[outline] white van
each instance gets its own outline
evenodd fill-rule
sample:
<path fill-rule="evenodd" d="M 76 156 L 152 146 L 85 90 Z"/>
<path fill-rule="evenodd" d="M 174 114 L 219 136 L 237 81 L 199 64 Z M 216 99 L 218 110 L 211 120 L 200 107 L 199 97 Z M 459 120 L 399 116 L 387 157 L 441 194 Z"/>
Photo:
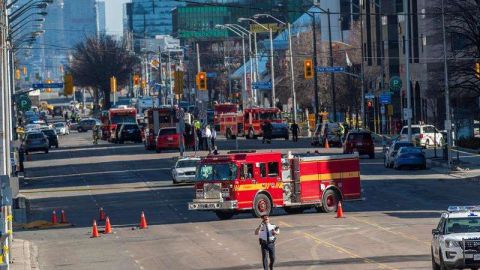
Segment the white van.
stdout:
<path fill-rule="evenodd" d="M 412 140 L 418 145 L 423 147 L 434 146 L 435 144 L 438 146 L 442 146 L 444 141 L 442 133 L 432 125 L 412 125 Z M 408 126 L 404 126 L 400 133 L 400 140 L 405 141 L 408 139 Z"/>

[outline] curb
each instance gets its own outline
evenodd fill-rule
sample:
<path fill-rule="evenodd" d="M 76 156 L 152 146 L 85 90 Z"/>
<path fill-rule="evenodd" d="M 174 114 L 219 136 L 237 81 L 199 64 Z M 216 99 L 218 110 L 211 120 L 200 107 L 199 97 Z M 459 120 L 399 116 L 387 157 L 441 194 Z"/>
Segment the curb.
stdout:
<path fill-rule="evenodd" d="M 478 149 L 474 149 L 459 147 L 458 146 L 453 149 L 453 150 L 457 150 L 465 152 L 472 154 L 480 154 L 480 150 Z"/>

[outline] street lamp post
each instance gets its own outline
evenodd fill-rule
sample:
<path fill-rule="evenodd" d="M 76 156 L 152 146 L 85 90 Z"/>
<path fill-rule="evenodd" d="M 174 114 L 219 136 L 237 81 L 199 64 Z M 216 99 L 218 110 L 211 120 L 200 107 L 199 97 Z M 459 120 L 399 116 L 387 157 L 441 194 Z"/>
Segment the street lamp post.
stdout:
<path fill-rule="evenodd" d="M 271 107 L 275 107 L 276 105 L 275 86 L 275 82 L 274 61 L 273 40 L 273 35 L 272 28 L 268 28 L 261 24 L 255 20 L 250 18 L 239 18 L 238 21 L 240 22 L 245 21 L 249 21 L 254 23 L 258 25 L 269 32 L 270 46 L 270 53 L 271 73 L 272 93 L 272 102 Z"/>
<path fill-rule="evenodd" d="M 444 0 L 442 0 L 442 27 L 443 31 L 442 33 L 443 37 L 444 67 L 445 101 L 445 107 L 446 115 L 445 128 L 447 131 L 447 153 L 448 165 L 451 169 L 452 163 L 451 149 L 453 144 L 452 131 L 451 132 L 452 127 L 451 120 L 450 105 L 449 82 L 448 76 L 447 53 L 446 41 L 445 18 L 445 13 Z M 436 142 L 433 143 L 436 144 Z"/>
<path fill-rule="evenodd" d="M 254 70 L 253 72 L 254 67 L 252 53 L 252 44 L 251 39 L 253 35 L 253 33 L 249 31 L 245 28 L 237 24 L 225 24 L 225 26 L 231 27 L 239 31 L 248 35 L 249 37 L 249 55 L 250 61 L 249 59 L 250 65 L 250 86 L 252 85 L 251 82 L 256 82 L 256 78 L 254 75 Z M 251 94 L 250 95 L 248 104 L 249 102 L 250 108 L 252 105 L 252 98 L 254 98 L 254 95 L 252 95 L 252 87 L 250 87 Z M 255 43 L 255 48 L 256 46 L 256 44 Z M 254 42 L 256 43 L 256 40 Z"/>
<path fill-rule="evenodd" d="M 267 17 L 271 18 L 280 23 L 287 26 L 288 30 L 288 39 L 290 55 L 290 68 L 291 74 L 292 92 L 293 114 L 294 123 L 295 122 L 297 122 L 297 107 L 296 100 L 295 79 L 294 68 L 293 51 L 291 33 L 291 24 L 288 22 L 286 23 L 275 17 L 269 14 L 256 14 L 252 17 L 256 18 L 263 17 Z"/>
<path fill-rule="evenodd" d="M 242 54 L 244 71 L 243 73 L 244 85 L 242 93 L 242 100 L 243 108 L 245 108 L 246 102 L 246 88 L 247 84 L 246 75 L 246 66 L 245 47 L 245 33 L 241 32 L 230 26 L 226 25 L 217 25 L 214 27 L 220 28 L 227 29 L 231 31 L 242 38 Z"/>

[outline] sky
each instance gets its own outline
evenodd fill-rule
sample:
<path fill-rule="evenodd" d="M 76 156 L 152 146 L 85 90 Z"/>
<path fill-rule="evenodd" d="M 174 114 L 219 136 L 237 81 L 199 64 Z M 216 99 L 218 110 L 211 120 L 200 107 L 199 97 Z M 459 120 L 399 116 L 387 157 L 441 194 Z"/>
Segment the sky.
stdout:
<path fill-rule="evenodd" d="M 123 31 L 122 16 L 123 18 L 123 4 L 127 2 L 132 2 L 129 0 L 105 0 L 106 8 L 106 29 L 108 34 L 118 35 L 122 35 Z"/>

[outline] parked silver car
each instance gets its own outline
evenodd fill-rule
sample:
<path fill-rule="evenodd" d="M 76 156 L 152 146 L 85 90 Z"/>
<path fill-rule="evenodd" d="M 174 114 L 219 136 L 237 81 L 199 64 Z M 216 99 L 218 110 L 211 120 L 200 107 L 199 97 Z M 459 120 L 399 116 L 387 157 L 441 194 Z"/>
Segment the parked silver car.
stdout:
<path fill-rule="evenodd" d="M 182 182 L 192 182 L 195 180 L 196 174 L 196 167 L 200 160 L 200 158 L 194 157 L 189 157 L 185 158 L 180 158 L 172 169 L 172 175 L 173 183 L 176 184 Z"/>

